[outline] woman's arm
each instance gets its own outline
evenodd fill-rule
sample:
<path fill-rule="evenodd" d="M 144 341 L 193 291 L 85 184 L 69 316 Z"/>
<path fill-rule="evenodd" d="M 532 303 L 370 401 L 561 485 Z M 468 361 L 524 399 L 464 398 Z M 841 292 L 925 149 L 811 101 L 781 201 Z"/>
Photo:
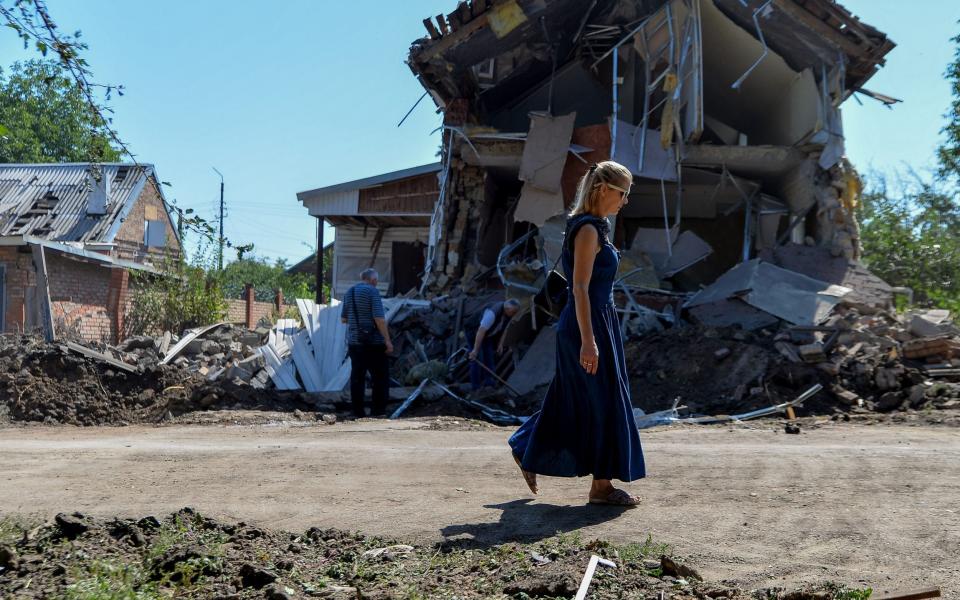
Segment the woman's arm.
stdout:
<path fill-rule="evenodd" d="M 599 235 L 597 229 L 593 226 L 588 224 L 581 227 L 576 235 L 574 242 L 574 265 L 572 289 L 575 303 L 576 313 L 581 339 L 580 361 L 587 373 L 596 374 L 598 366 L 598 350 L 592 327 L 591 310 L 589 295 L 589 287 L 596 255 L 599 249 Z"/>

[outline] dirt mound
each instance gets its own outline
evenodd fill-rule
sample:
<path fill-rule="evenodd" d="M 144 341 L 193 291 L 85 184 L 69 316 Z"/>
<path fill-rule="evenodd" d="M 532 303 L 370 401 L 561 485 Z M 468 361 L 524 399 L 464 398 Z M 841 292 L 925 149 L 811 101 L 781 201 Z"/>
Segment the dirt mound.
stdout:
<path fill-rule="evenodd" d="M 48 344 L 34 337 L 0 337 L 0 415 L 12 420 L 81 425 L 119 425 L 133 423 L 152 423 L 193 411 L 229 408 L 268 408 L 272 410 L 335 410 L 333 406 L 321 404 L 308 395 L 274 390 L 261 390 L 227 381 L 210 382 L 205 377 L 182 366 L 152 363 L 131 373 L 104 362 L 77 354 L 58 344 Z"/>
<path fill-rule="evenodd" d="M 36 526 L 8 518 L 0 522 L 0 595 L 19 598 L 102 597 L 157 599 L 166 597 L 287 599 L 307 596 L 330 598 L 516 598 L 571 597 L 576 591 L 592 553 L 616 562 L 617 568 L 599 567 L 590 587 L 592 599 L 656 597 L 662 592 L 675 599 L 747 597 L 742 590 L 700 581 L 695 570 L 663 555 L 667 547 L 649 541 L 618 546 L 602 541 L 582 542 L 577 534 L 560 535 L 532 544 L 513 543 L 474 549 L 460 548 L 453 544 L 422 548 L 330 529 L 311 528 L 301 533 L 271 531 L 242 523 L 223 524 L 185 508 L 161 520 L 151 516 L 138 519 L 94 519 L 78 513 L 57 515 L 52 522 Z M 807 592 L 790 596 L 778 591 L 762 592 L 764 598 L 833 598 L 840 587 L 825 585 L 823 596 Z"/>

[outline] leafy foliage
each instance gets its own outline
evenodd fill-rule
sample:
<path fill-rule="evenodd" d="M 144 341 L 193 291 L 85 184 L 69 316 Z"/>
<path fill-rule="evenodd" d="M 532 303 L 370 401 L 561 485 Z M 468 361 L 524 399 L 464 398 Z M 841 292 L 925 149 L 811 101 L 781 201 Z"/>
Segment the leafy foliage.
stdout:
<path fill-rule="evenodd" d="M 56 58 L 56 64 L 72 82 L 80 97 L 85 100 L 90 117 L 95 123 L 99 132 L 107 135 L 123 154 L 134 156 L 112 128 L 108 114 L 113 111 L 102 102 L 110 100 L 113 93 L 123 95 L 123 86 L 104 85 L 91 81 L 92 73 L 89 65 L 82 55 L 89 47 L 81 39 L 81 31 L 76 31 L 71 35 L 60 30 L 50 15 L 43 0 L 0 0 L 0 23 L 13 31 L 22 41 L 25 49 L 32 45 L 45 59 L 50 54 Z M 102 160 L 91 154 L 82 160 L 95 162 Z M 103 91 L 103 101 L 98 99 L 94 91 L 99 88 Z M 0 122 L 0 128 L 10 131 L 10 125 Z M 1 130 L 0 135 L 6 135 Z"/>
<path fill-rule="evenodd" d="M 227 298 L 244 298 L 245 283 L 253 284 L 255 291 L 255 298 L 260 301 L 272 301 L 277 290 L 282 290 L 284 298 L 313 298 L 315 294 L 315 276 L 301 273 L 287 275 L 286 270 L 289 266 L 284 259 L 278 259 L 272 264 L 265 258 L 253 257 L 235 261 L 225 266 L 221 276 L 223 290 Z"/>
<path fill-rule="evenodd" d="M 953 99 L 947 113 L 943 116 L 948 120 L 941 132 L 945 135 L 946 139 L 937 150 L 937 154 L 940 168 L 938 173 L 943 177 L 952 177 L 960 180 L 960 35 L 951 39 L 956 45 L 954 57 L 954 61 L 948 66 L 945 74 L 951 85 Z"/>
<path fill-rule="evenodd" d="M 892 188 L 882 176 L 874 176 L 858 212 L 864 261 L 873 272 L 894 286 L 905 286 L 913 289 L 915 303 L 925 306 L 937 306 L 956 311 L 960 310 L 960 208 L 943 181 L 928 182 L 915 175 L 911 181 L 902 181 Z"/>
<path fill-rule="evenodd" d="M 119 160 L 120 154 L 113 144 L 100 113 L 92 110 L 78 86 L 59 65 L 51 61 L 32 60 L 14 63 L 7 75 L 0 69 L 0 125 L 4 126 L 0 134 L 0 162 L 114 162 Z"/>
<path fill-rule="evenodd" d="M 131 273 L 131 306 L 124 322 L 125 336 L 166 331 L 177 333 L 189 328 L 214 323 L 225 319 L 227 308 L 220 279 L 217 272 L 209 267 L 209 244 L 196 251 L 192 264 L 180 258 L 166 257 L 157 267 L 161 274 L 142 272 Z"/>

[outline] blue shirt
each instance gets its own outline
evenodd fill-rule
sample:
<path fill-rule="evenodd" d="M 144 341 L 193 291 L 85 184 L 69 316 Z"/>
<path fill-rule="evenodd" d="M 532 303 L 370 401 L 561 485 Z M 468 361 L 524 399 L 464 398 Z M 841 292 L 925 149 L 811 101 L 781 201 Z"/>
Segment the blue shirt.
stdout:
<path fill-rule="evenodd" d="M 379 292 L 373 285 L 363 282 L 350 288 L 346 293 L 342 302 L 341 319 L 347 319 L 348 333 L 347 340 L 349 345 L 360 345 L 360 326 L 375 330 L 369 344 L 385 344 L 384 338 L 376 328 L 374 318 L 384 318 L 384 311 L 381 297 Z"/>

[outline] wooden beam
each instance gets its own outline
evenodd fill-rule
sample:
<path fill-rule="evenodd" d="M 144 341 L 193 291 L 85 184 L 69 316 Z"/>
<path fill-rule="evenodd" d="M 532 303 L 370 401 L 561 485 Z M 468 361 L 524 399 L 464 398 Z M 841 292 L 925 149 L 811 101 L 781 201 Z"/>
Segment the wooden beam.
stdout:
<path fill-rule="evenodd" d="M 471 7 L 471 12 L 473 17 L 476 18 L 481 14 L 486 11 L 488 5 L 487 0 L 473 0 Z"/>
<path fill-rule="evenodd" d="M 457 30 L 455 35 L 447 35 L 445 33 L 443 38 L 425 50 L 419 55 L 415 57 L 416 61 L 421 63 L 426 62 L 439 55 L 462 42 L 471 35 L 484 27 L 488 24 L 488 18 L 485 13 L 477 18 L 473 19 L 469 23 Z M 443 16 L 438 14 L 437 18 L 438 22 L 442 21 Z M 446 25 L 444 24 L 441 29 L 446 30 Z"/>
<path fill-rule="evenodd" d="M 464 24 L 461 20 L 459 12 L 455 9 L 454 11 L 446 15 L 446 19 L 451 31 L 451 32 L 455 32 Z"/>
<path fill-rule="evenodd" d="M 52 304 L 50 296 L 44 248 L 41 244 L 30 244 L 37 278 L 38 301 L 40 310 L 40 315 L 44 333 L 45 341 L 52 342 L 56 336 L 52 310 Z"/>
<path fill-rule="evenodd" d="M 434 40 L 440 39 L 441 36 L 437 28 L 429 17 L 423 20 L 423 23 L 431 39 Z"/>
<path fill-rule="evenodd" d="M 443 14 L 438 14 L 435 18 L 439 27 L 442 36 L 447 36 L 450 32 L 450 30 Z"/>
<path fill-rule="evenodd" d="M 791 0 L 773 0 L 775 6 L 785 13 L 836 44 L 844 51 L 859 57 L 868 58 L 870 49 L 858 45 L 852 42 L 831 26 L 818 19 L 810 12 L 798 6 Z"/>
<path fill-rule="evenodd" d="M 469 22 L 472 17 L 471 12 L 469 6 L 465 0 L 461 0 L 458 5 L 459 19 L 461 24 L 465 24 Z"/>

